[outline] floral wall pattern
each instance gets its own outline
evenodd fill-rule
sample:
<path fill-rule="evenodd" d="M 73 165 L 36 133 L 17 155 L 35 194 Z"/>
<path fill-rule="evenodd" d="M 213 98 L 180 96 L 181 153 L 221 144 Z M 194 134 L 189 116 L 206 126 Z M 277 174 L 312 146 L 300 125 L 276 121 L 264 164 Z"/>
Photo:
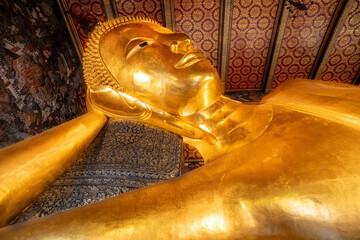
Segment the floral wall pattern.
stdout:
<path fill-rule="evenodd" d="M 260 89 L 264 72 L 264 69 L 267 56 L 274 23 L 278 6 L 278 1 L 266 0 L 261 1 L 234 1 L 231 38 L 230 55 L 229 60 L 227 86 L 226 87 L 227 90 L 238 89 Z"/>
<path fill-rule="evenodd" d="M 62 16 L 56 2 L 51 0 L 32 1 L 20 0 L 0 1 L 0 15 L 1 19 L 0 28 L 0 147 L 6 146 L 36 134 L 80 115 L 85 111 L 85 102 L 84 95 L 86 90 L 83 79 L 81 65 L 66 29 L 65 23 L 61 20 Z"/>
<path fill-rule="evenodd" d="M 319 0 L 313 2 L 313 4 L 308 7 L 307 15 L 302 14 L 294 18 L 291 15 L 288 20 L 285 32 L 283 37 L 282 44 L 276 68 L 276 70 L 272 87 L 274 88 L 286 80 L 300 78 L 307 78 L 310 72 L 326 31 L 339 0 Z"/>
<path fill-rule="evenodd" d="M 120 16 L 128 16 L 147 17 L 155 20 L 161 24 L 162 24 L 161 5 L 160 0 L 139 0 L 135 1 L 129 0 L 115 0 L 116 8 L 119 17 Z"/>
<path fill-rule="evenodd" d="M 175 26 L 176 32 L 181 32 L 187 34 L 193 42 L 194 46 L 198 49 L 202 51 L 207 59 L 209 59 L 212 64 L 215 68 L 217 67 L 218 51 L 219 17 L 220 0 L 214 0 L 203 1 L 199 0 L 175 0 L 174 3 Z"/>
<path fill-rule="evenodd" d="M 329 81 L 351 83 L 360 68 L 360 1 L 356 0 L 352 8 L 338 37 L 324 70 L 321 75 L 321 80 Z"/>

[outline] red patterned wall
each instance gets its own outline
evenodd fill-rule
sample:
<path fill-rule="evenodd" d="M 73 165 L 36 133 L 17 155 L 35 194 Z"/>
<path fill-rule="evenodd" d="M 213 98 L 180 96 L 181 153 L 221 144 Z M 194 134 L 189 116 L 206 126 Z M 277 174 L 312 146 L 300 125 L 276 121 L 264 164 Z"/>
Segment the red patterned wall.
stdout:
<path fill-rule="evenodd" d="M 278 60 L 272 87 L 274 88 L 286 80 L 298 78 L 307 78 L 309 74 L 330 21 L 339 0 L 319 0 L 314 2 L 309 7 L 307 16 L 302 14 L 294 18 L 290 16 L 286 27 Z"/>
<path fill-rule="evenodd" d="M 88 38 L 87 35 L 81 27 L 81 23 L 82 24 L 86 22 L 95 23 L 99 21 L 106 21 L 106 17 L 104 7 L 101 0 L 66 0 L 67 5 L 72 17 L 74 24 L 82 45 L 84 49 Z"/>
<path fill-rule="evenodd" d="M 202 159 L 202 157 L 198 150 L 194 147 L 193 146 L 188 144 L 184 144 L 184 152 L 183 150 L 184 155 L 184 159 L 187 160 Z"/>
<path fill-rule="evenodd" d="M 198 49 L 202 51 L 207 59 L 209 59 L 213 66 L 217 67 L 218 51 L 218 41 L 219 19 L 219 12 L 220 0 L 174 0 L 176 32 L 182 32 L 187 34 L 193 41 L 194 46 Z"/>
<path fill-rule="evenodd" d="M 118 16 L 132 16 L 147 17 L 155 20 L 162 24 L 161 4 L 160 0 L 115 0 Z"/>
<path fill-rule="evenodd" d="M 321 78 L 322 80 L 340 82 L 351 83 L 360 68 L 360 1 L 357 0 L 354 4 L 343 26 L 323 72 L 322 71 Z"/>
<path fill-rule="evenodd" d="M 231 38 L 230 54 L 226 90 L 241 89 L 260 89 L 271 36 L 278 6 L 278 1 L 269 0 L 255 1 L 234 1 Z"/>

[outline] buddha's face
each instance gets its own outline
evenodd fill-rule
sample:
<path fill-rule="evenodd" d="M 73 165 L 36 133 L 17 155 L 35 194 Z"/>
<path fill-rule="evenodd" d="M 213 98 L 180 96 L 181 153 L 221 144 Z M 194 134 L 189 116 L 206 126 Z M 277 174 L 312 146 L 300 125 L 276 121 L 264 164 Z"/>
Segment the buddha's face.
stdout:
<path fill-rule="evenodd" d="M 194 49 L 190 40 L 185 34 L 174 33 L 170 30 L 152 23 L 147 23 L 129 23 L 116 28 L 112 30 L 104 36 L 100 43 L 100 54 L 106 66 L 110 72 L 123 88 L 125 93 L 148 103 L 169 113 L 184 116 L 192 114 L 216 101 L 222 95 L 222 85 L 215 69 L 204 57 L 201 52 Z"/>

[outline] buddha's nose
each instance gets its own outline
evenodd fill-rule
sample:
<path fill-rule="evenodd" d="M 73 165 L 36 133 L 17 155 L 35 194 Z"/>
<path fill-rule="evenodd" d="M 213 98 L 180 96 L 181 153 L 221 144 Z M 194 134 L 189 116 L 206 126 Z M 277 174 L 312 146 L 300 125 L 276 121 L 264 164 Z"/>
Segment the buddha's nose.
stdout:
<path fill-rule="evenodd" d="M 170 44 L 170 50 L 174 53 L 186 53 L 190 51 L 193 47 L 192 48 L 192 43 L 189 37 L 185 34 L 181 33 L 177 33 L 176 35 L 175 33 Z"/>

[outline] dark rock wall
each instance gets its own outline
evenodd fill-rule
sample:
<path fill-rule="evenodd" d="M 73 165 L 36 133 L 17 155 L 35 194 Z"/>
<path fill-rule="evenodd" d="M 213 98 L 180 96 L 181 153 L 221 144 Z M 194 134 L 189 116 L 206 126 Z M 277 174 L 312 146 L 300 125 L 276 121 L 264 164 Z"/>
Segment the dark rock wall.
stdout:
<path fill-rule="evenodd" d="M 25 0 L 0 0 L 0 124 L 0 147 L 4 147 L 19 141 L 74 118 L 85 112 L 85 93 L 86 87 L 83 80 L 81 63 L 76 53 L 56 1 L 50 0 L 29 1 Z"/>

